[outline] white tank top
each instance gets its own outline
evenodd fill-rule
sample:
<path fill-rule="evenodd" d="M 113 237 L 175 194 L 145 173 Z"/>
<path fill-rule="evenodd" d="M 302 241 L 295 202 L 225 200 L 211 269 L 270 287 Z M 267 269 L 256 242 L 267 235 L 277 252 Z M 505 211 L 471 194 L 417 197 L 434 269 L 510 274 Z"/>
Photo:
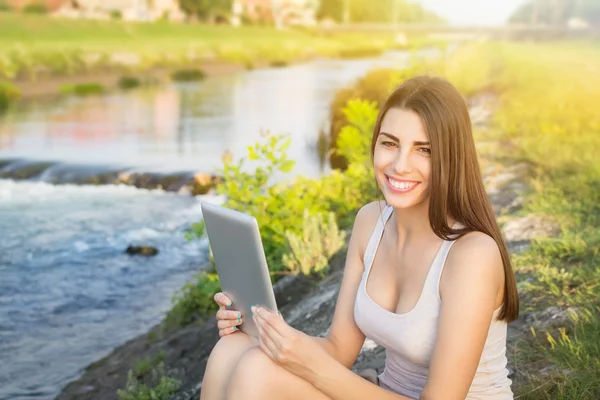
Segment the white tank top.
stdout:
<path fill-rule="evenodd" d="M 406 313 L 399 314 L 391 312 L 383 308 L 370 298 L 366 289 L 366 283 L 386 224 L 393 210 L 392 206 L 387 206 L 373 231 L 364 254 L 364 261 L 365 270 L 357 292 L 354 313 L 355 320 L 358 326 L 367 337 L 386 349 L 386 361 L 384 371 L 379 375 L 380 387 L 417 400 L 425 385 L 429 372 L 429 367 L 435 343 L 441 303 L 439 292 L 440 277 L 449 251 L 455 241 L 444 241 L 440 248 L 429 269 L 421 295 L 413 309 Z M 494 312 L 480 361 L 466 400 L 513 400 L 513 394 L 510 387 L 512 382 L 508 377 L 506 350 L 507 322 L 495 320 L 501 308 Z"/>

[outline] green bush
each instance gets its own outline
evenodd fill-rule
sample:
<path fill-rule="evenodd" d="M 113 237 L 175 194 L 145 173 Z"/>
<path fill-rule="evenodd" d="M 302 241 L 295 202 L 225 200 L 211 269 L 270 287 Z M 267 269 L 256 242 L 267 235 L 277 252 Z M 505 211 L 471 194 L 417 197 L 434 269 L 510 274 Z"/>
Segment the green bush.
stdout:
<path fill-rule="evenodd" d="M 202 70 L 196 69 L 188 69 L 186 70 L 179 70 L 172 73 L 171 77 L 173 81 L 180 82 L 198 81 L 204 79 L 206 75 Z"/>
<path fill-rule="evenodd" d="M 0 12 L 8 12 L 13 11 L 13 7 L 5 1 L 3 0 L 1 1 L 0 2 Z"/>
<path fill-rule="evenodd" d="M 309 265 L 315 260 L 319 261 L 317 275 L 324 275 L 328 271 L 323 266 L 323 259 L 329 259 L 343 244 L 342 233 L 337 231 L 338 227 L 345 230 L 352 225 L 356 212 L 365 204 L 377 199 L 377 187 L 369 160 L 369 133 L 366 139 L 362 136 L 371 131 L 377 111 L 373 103 L 354 101 L 345 109 L 345 114 L 353 126 L 342 133 L 340 152 L 353 161 L 345 171 L 335 170 L 319 179 L 315 179 L 299 176 L 289 181 L 274 182 L 275 174 L 284 174 L 291 171 L 295 162 L 288 159 L 286 151 L 291 142 L 288 135 L 265 135 L 265 140 L 247 148 L 247 156 L 234 163 L 230 157 L 223 157 L 223 167 L 219 172 L 223 179 L 216 187 L 217 193 L 226 197 L 224 206 L 253 216 L 257 219 L 268 264 L 274 281 L 283 274 L 302 272 L 307 275 L 313 272 Z M 195 316 L 207 315 L 218 310 L 212 296 L 219 291 L 218 275 L 212 271 L 200 274 L 195 281 L 188 284 L 173 298 L 175 305 L 167 317 L 168 325 L 185 325 L 194 320 Z M 202 221 L 193 225 L 186 236 L 189 240 L 205 236 L 205 226 Z M 305 237 L 306 233 L 314 239 L 320 237 L 321 241 L 306 243 L 296 238 Z M 307 261 L 300 255 L 306 249 L 310 249 L 311 260 Z M 320 221 L 323 215 L 329 215 L 327 225 Z M 246 167 L 248 162 L 254 163 L 254 169 Z M 314 253 L 322 254 L 322 258 Z"/>
<path fill-rule="evenodd" d="M 134 377 L 138 379 L 143 378 L 151 372 L 155 365 L 157 365 L 164 361 L 166 355 L 163 351 L 156 353 L 153 357 L 149 358 L 144 358 L 138 361 L 134 366 L 132 370 Z"/>
<path fill-rule="evenodd" d="M 315 275 L 322 277 L 328 272 L 328 268 L 329 261 L 334 254 L 344 246 L 346 235 L 345 231 L 340 231 L 336 222 L 334 213 L 329 212 L 327 221 L 323 221 L 323 213 L 312 217 L 306 209 L 304 213 L 303 230 L 301 237 L 290 231 L 286 231 L 286 236 L 291 252 L 283 255 L 283 263 L 289 270 L 295 274 L 302 274 L 306 276 Z"/>
<path fill-rule="evenodd" d="M 105 87 L 101 84 L 97 83 L 84 83 L 86 84 L 64 85 L 61 88 L 61 93 L 66 94 L 84 95 L 95 94 L 103 93 L 105 91 Z"/>
<path fill-rule="evenodd" d="M 28 14 L 47 14 L 48 10 L 47 6 L 43 3 L 31 3 L 26 5 L 25 5 L 22 10 L 23 13 Z"/>
<path fill-rule="evenodd" d="M 174 328 L 187 325 L 197 319 L 203 320 L 209 315 L 215 312 L 218 308 L 217 304 L 213 301 L 214 294 L 220 291 L 220 285 L 218 277 L 215 271 L 203 271 L 196 276 L 195 280 L 187 283 L 173 296 L 172 301 L 174 305 L 167 315 L 166 320 L 166 325 L 167 329 Z"/>
<path fill-rule="evenodd" d="M 129 89 L 136 88 L 140 86 L 141 86 L 141 81 L 139 78 L 132 76 L 124 76 L 119 79 L 118 84 L 119 88 L 124 89 Z"/>
<path fill-rule="evenodd" d="M 350 100 L 360 99 L 382 104 L 385 100 L 392 89 L 402 81 L 402 74 L 394 69 L 380 69 L 369 73 L 359 80 L 352 86 L 338 91 L 335 96 L 330 108 L 331 121 L 330 126 L 330 140 L 331 164 L 333 168 L 337 168 L 344 169 L 348 167 L 348 162 L 343 156 L 336 152 L 338 137 L 342 128 L 348 124 L 344 109 Z"/>
<path fill-rule="evenodd" d="M 181 385 L 180 381 L 164 375 L 164 363 L 161 362 L 156 368 L 152 370 L 152 376 L 149 382 L 149 388 L 146 384 L 139 381 L 134 374 L 133 371 L 129 371 L 126 386 L 124 390 L 120 389 L 116 392 L 119 400 L 167 400 L 177 392 Z"/>
<path fill-rule="evenodd" d="M 0 113 L 8 108 L 10 104 L 19 99 L 21 94 L 19 89 L 10 83 L 0 81 Z"/>

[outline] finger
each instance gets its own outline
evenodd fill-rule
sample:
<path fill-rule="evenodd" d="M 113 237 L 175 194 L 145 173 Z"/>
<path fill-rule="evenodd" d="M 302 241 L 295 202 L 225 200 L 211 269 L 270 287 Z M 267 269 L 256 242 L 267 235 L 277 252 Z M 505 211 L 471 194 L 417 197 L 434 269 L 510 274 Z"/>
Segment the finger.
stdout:
<path fill-rule="evenodd" d="M 241 317 L 240 319 L 228 320 L 218 320 L 217 325 L 218 329 L 223 329 L 235 326 L 237 326 L 241 325 L 242 321 Z"/>
<path fill-rule="evenodd" d="M 239 331 L 239 327 L 238 329 L 235 325 L 234 327 L 231 327 L 219 330 L 219 336 L 221 337 L 229 335 Z"/>
<path fill-rule="evenodd" d="M 275 355 L 269 346 L 266 344 L 264 335 L 265 335 L 263 331 L 257 325 L 258 331 L 258 336 L 259 346 L 264 353 L 272 360 L 276 361 Z"/>
<path fill-rule="evenodd" d="M 261 334 L 260 336 L 263 347 L 268 350 L 269 355 L 274 361 L 278 361 L 280 358 L 281 352 L 278 345 L 275 341 L 281 339 L 277 334 L 273 332 L 269 332 L 265 330 L 261 330 Z"/>
<path fill-rule="evenodd" d="M 223 293 L 221 292 L 219 292 L 215 294 L 214 297 L 215 302 L 221 306 L 225 307 L 226 306 L 231 306 L 232 304 L 232 302 L 230 298 Z"/>
<path fill-rule="evenodd" d="M 216 314 L 216 318 L 219 320 L 237 320 L 241 319 L 241 312 L 237 311 L 225 310 L 218 310 Z"/>
<path fill-rule="evenodd" d="M 281 345 L 283 338 L 273 327 L 266 323 L 264 319 L 260 314 L 254 313 L 253 317 L 256 324 L 262 337 L 263 342 L 265 347 L 268 348 L 275 358 L 272 359 L 276 361 L 279 360 L 279 356 L 281 353 Z M 273 314 L 274 317 L 279 319 L 278 315 Z"/>
<path fill-rule="evenodd" d="M 281 337 L 285 336 L 290 334 L 290 328 L 284 320 L 279 315 L 261 307 L 255 307 L 253 313 L 257 318 L 265 330 L 271 330 L 278 334 Z"/>

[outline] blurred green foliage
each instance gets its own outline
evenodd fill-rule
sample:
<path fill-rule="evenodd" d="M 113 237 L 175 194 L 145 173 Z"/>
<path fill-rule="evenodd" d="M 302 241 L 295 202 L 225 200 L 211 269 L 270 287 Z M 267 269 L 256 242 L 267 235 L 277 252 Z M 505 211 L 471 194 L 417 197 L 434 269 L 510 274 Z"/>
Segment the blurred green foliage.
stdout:
<path fill-rule="evenodd" d="M 165 375 L 164 367 L 164 363 L 160 362 L 157 367 L 152 369 L 151 379 L 146 379 L 146 383 L 141 382 L 136 377 L 133 371 L 129 371 L 125 389 L 118 389 L 117 394 L 118 400 L 168 400 L 180 389 L 181 382 Z"/>
<path fill-rule="evenodd" d="M 335 216 L 332 212 L 328 213 L 326 222 L 323 218 L 323 213 L 313 217 L 305 209 L 302 234 L 298 235 L 290 231 L 286 231 L 286 236 L 290 250 L 290 252 L 283 255 L 282 261 L 284 266 L 294 274 L 302 274 L 305 276 L 310 276 L 315 275 L 323 278 L 328 272 L 329 259 L 339 250 L 344 246 L 346 237 L 345 231 L 339 231 Z"/>
<path fill-rule="evenodd" d="M 0 80 L 0 113 L 8 108 L 10 104 L 19 99 L 21 94 L 19 89 L 12 84 L 8 82 L 4 82 Z"/>
<path fill-rule="evenodd" d="M 95 94 L 103 93 L 105 91 L 105 87 L 101 84 L 97 83 L 82 83 L 84 84 L 65 85 L 61 86 L 61 93 L 66 94 L 84 95 Z"/>

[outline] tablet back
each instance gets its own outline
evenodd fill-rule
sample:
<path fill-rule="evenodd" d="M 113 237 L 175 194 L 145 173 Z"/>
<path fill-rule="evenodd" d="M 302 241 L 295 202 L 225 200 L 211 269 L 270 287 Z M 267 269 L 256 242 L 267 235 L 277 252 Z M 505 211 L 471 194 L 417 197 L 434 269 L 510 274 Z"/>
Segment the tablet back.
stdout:
<path fill-rule="evenodd" d="M 240 329 L 253 337 L 258 337 L 257 329 L 253 321 L 250 306 L 259 305 L 273 311 L 277 312 L 277 307 L 257 222 L 254 217 L 223 207 L 201 201 L 202 211 L 210 244 L 214 258 L 222 292 L 232 299 L 233 304 L 226 309 L 241 311 L 243 320 Z"/>

